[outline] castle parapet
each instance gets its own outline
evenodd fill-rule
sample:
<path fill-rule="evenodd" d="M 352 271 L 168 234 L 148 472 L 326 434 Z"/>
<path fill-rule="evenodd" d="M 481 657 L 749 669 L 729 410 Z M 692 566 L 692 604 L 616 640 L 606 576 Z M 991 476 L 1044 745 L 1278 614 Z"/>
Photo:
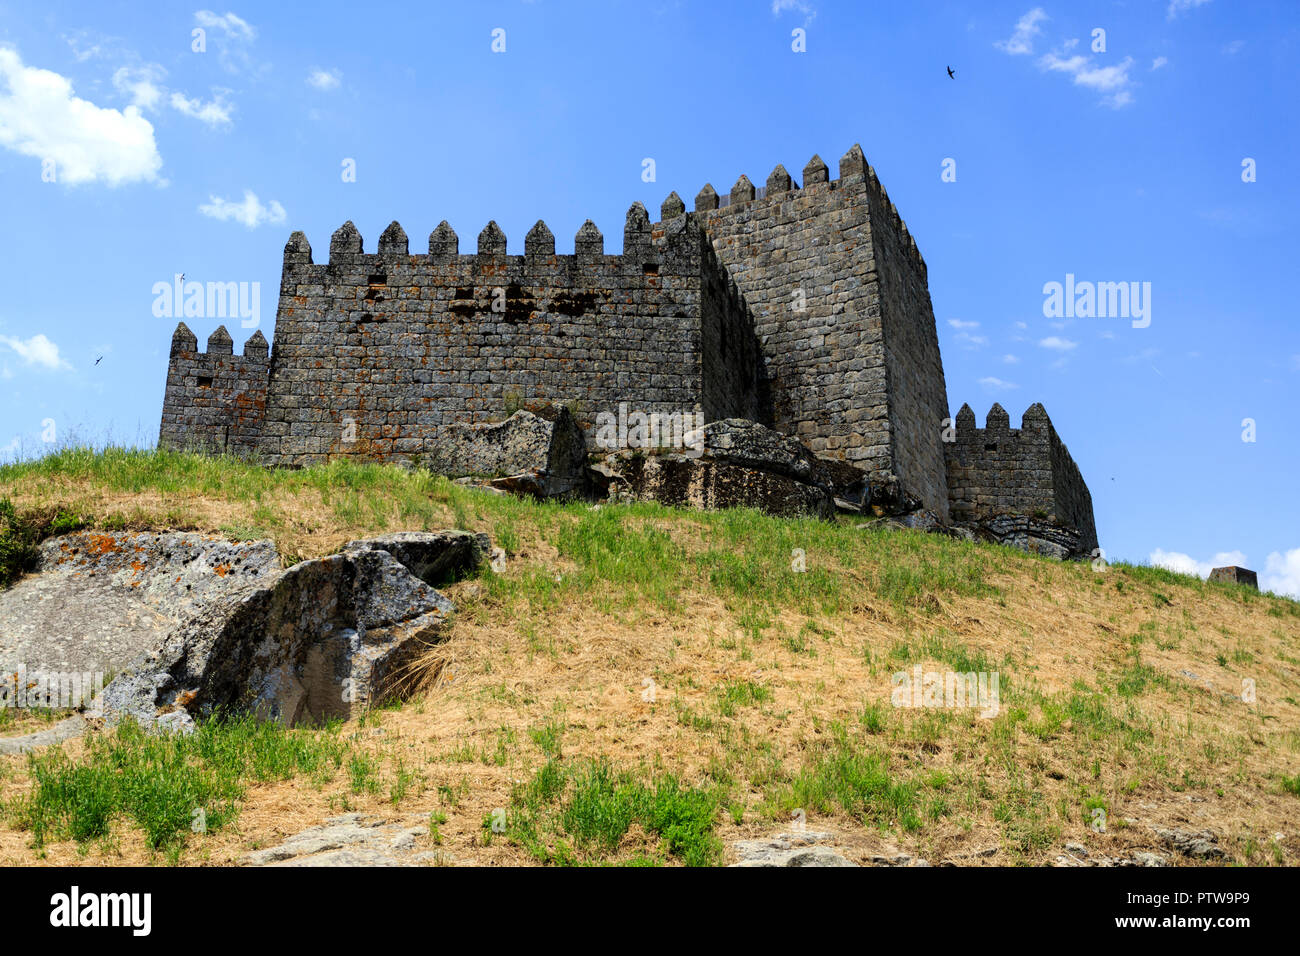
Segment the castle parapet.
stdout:
<path fill-rule="evenodd" d="M 269 344 L 259 329 L 244 344 L 242 355 L 234 355 L 232 337 L 223 325 L 213 331 L 207 341 L 206 351 L 199 351 L 195 334 L 182 321 L 173 333 L 159 440 L 159 447 L 251 456 L 258 453 L 267 396 L 269 373 Z"/>
<path fill-rule="evenodd" d="M 1009 416 L 999 403 L 994 403 L 987 416 L 984 429 L 978 428 L 970 405 L 963 405 L 955 418 L 954 435 L 944 445 L 952 519 L 960 521 L 980 521 L 1008 514 L 1018 514 L 1055 522 L 1079 531 L 1084 549 L 1090 551 L 1098 545 L 1090 493 L 1066 446 L 1059 438 L 1042 404 L 1034 402 L 1024 413 L 1019 430 L 1010 428 Z"/>
<path fill-rule="evenodd" d="M 760 195 L 746 175 L 742 173 L 723 202 L 711 184 L 706 184 L 695 197 L 695 213 L 716 213 L 722 216 L 738 214 L 751 203 L 779 203 L 787 201 L 800 191 L 823 186 L 833 191 L 860 185 L 869 195 L 873 209 L 873 223 L 888 225 L 896 235 L 907 261 L 916 269 L 923 282 L 928 278 L 928 270 L 914 239 L 865 156 L 860 145 L 855 144 L 839 159 L 839 178 L 831 181 L 826 163 L 815 153 L 803 170 L 803 187 L 796 183 L 782 165 L 778 164 L 769 176 Z M 661 211 L 666 219 L 669 213 Z"/>

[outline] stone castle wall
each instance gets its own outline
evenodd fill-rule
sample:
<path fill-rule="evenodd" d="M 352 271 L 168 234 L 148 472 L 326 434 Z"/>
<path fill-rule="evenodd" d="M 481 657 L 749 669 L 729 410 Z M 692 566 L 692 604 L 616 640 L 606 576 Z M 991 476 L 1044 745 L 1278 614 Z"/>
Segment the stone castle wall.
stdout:
<path fill-rule="evenodd" d="M 206 352 L 199 352 L 196 336 L 181 322 L 172 339 L 160 435 L 161 447 L 188 448 L 218 454 L 228 453 L 250 458 L 261 451 L 267 399 L 269 374 L 268 342 L 259 330 L 245 343 L 243 355 L 233 355 L 233 342 L 224 327 L 217 329 L 208 339 Z"/>
<path fill-rule="evenodd" d="M 265 416 L 254 450 L 268 464 L 301 465 L 343 454 L 367 458 L 418 458 L 432 452 L 445 425 L 498 421 L 515 408 L 558 402 L 569 405 L 589 433 L 599 412 L 617 413 L 621 402 L 633 410 L 671 414 L 703 412 L 707 418 L 757 416 L 759 350 L 744 303 L 718 266 L 698 225 L 686 218 L 652 227 L 639 203 L 628 214 L 622 255 L 604 255 L 602 235 L 590 221 L 578 231 L 574 255 L 556 255 L 553 235 L 540 221 L 525 239 L 523 255 L 506 255 L 506 238 L 492 222 L 479 237 L 477 255 L 459 255 L 457 237 L 444 222 L 431 234 L 428 254 L 410 254 L 406 235 L 395 222 L 381 236 L 376 253 L 367 254 L 351 222 L 333 235 L 328 264 L 315 264 L 306 238 L 297 232 L 286 247 L 273 357 L 265 390 Z M 163 442 L 213 434 L 203 405 L 190 402 L 195 392 L 168 391 Z"/>
<path fill-rule="evenodd" d="M 1007 412 L 995 402 L 987 416 L 985 429 L 977 428 L 973 411 L 965 404 L 955 418 L 955 440 L 943 444 L 946 457 L 951 518 L 960 521 L 977 521 L 1011 513 L 1049 519 L 1079 530 L 1084 548 L 1089 551 L 1098 545 L 1090 494 L 1078 469 L 1041 404 L 1035 403 L 1023 414 L 1021 429 L 1011 429 Z"/>

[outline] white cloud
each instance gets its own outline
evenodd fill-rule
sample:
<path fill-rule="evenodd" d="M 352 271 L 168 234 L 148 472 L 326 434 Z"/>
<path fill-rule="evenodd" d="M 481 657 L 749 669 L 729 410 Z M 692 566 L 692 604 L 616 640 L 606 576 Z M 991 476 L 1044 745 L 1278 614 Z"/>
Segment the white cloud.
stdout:
<path fill-rule="evenodd" d="M 102 51 L 101 43 L 90 40 L 88 32 L 83 30 L 71 36 L 63 35 L 62 37 L 69 46 L 77 62 L 84 62 L 99 55 Z"/>
<path fill-rule="evenodd" d="M 258 33 L 251 24 L 231 12 L 220 15 L 208 10 L 200 10 L 195 13 L 195 22 L 211 34 L 207 38 L 208 44 L 216 49 L 221 67 L 232 73 L 259 73 L 268 68 L 265 64 L 255 69 L 250 48 Z"/>
<path fill-rule="evenodd" d="M 1120 63 L 1104 67 L 1094 66 L 1092 58 L 1080 55 L 1064 58 L 1049 52 L 1038 60 L 1040 68 L 1048 71 L 1065 73 L 1071 76 L 1075 84 L 1103 93 L 1102 103 L 1116 109 L 1131 104 L 1134 100 L 1130 89 L 1132 81 L 1129 72 L 1134 62 L 1132 57 L 1126 57 Z"/>
<path fill-rule="evenodd" d="M 1001 360 L 1006 364 L 1018 364 L 1020 360 L 1019 357 L 1013 354 L 1005 354 Z"/>
<path fill-rule="evenodd" d="M 1245 47 L 1245 41 L 1238 39 L 1230 42 L 1223 47 L 1223 53 L 1230 56 L 1238 53 Z"/>
<path fill-rule="evenodd" d="M 977 321 L 966 321 L 958 319 L 949 319 L 948 324 L 955 329 L 971 329 L 979 327 L 980 323 Z"/>
<path fill-rule="evenodd" d="M 1023 15 L 1017 23 L 1012 36 L 1006 40 L 995 42 L 994 46 L 998 49 L 1011 55 L 1025 55 L 1033 52 L 1033 38 L 1042 32 L 1039 23 L 1050 18 L 1040 6 L 1032 9 Z"/>
<path fill-rule="evenodd" d="M 317 68 L 312 70 L 307 77 L 307 83 L 318 90 L 329 91 L 336 89 L 340 85 L 342 73 L 336 69 L 326 70 Z"/>
<path fill-rule="evenodd" d="M 995 377 L 990 376 L 981 378 L 977 382 L 986 389 L 997 390 L 1009 390 L 1018 388 L 1018 385 Z"/>
<path fill-rule="evenodd" d="M 1152 62 L 1150 69 L 1152 72 L 1159 69 L 1168 64 L 1168 60 L 1165 56 L 1160 56 L 1155 58 Z"/>
<path fill-rule="evenodd" d="M 208 10 L 200 10 L 195 13 L 195 20 L 201 26 L 207 29 L 218 29 L 227 37 L 243 40 L 253 40 L 256 36 L 256 30 L 247 22 L 230 11 L 223 15 L 218 15 Z"/>
<path fill-rule="evenodd" d="M 7 336 L 0 336 L 0 346 L 4 346 L 16 353 L 28 365 L 34 365 L 49 370 L 71 369 L 70 365 L 61 357 L 58 346 L 43 334 L 37 334 L 25 340 Z"/>
<path fill-rule="evenodd" d="M 163 102 L 176 111 L 214 127 L 228 126 L 232 124 L 231 115 L 234 107 L 225 100 L 224 95 L 227 91 L 217 90 L 213 99 L 206 104 L 197 98 L 190 98 L 179 92 L 169 92 L 161 82 L 168 72 L 159 64 L 145 64 L 137 67 L 121 67 L 113 75 L 112 82 L 117 91 L 130 99 L 131 105 L 147 111 L 156 111 Z"/>
<path fill-rule="evenodd" d="M 771 9 L 773 15 L 778 16 L 782 13 L 788 11 L 798 12 L 808 17 L 816 16 L 816 11 L 813 5 L 805 0 L 772 0 Z"/>
<path fill-rule="evenodd" d="M 129 97 L 131 105 L 146 110 L 156 110 L 164 95 L 164 89 L 159 82 L 166 74 L 165 69 L 155 64 L 148 64 L 138 67 L 121 67 L 113 74 L 112 81 L 114 87 L 123 95 Z"/>
<path fill-rule="evenodd" d="M 1206 4 L 1211 0 L 1170 0 L 1167 9 L 1167 19 L 1172 20 L 1183 13 Z"/>
<path fill-rule="evenodd" d="M 1273 552 L 1268 555 L 1264 571 L 1260 576 L 1260 584 L 1263 589 L 1300 599 L 1300 547 L 1283 552 Z"/>
<path fill-rule="evenodd" d="M 1039 341 L 1039 346 L 1045 348 L 1057 351 L 1066 352 L 1074 349 L 1078 343 L 1070 340 L 1055 336 L 1050 336 Z"/>
<path fill-rule="evenodd" d="M 71 82 L 56 72 L 25 66 L 15 50 L 0 47 L 0 146 L 45 161 L 53 161 L 56 181 L 71 185 L 101 181 L 113 186 L 140 181 L 156 181 L 162 164 L 152 126 L 135 105 L 121 111 L 99 107 L 74 95 Z"/>
<path fill-rule="evenodd" d="M 1018 321 L 1014 324 L 1016 328 L 1022 330 L 1028 330 L 1028 324 L 1022 321 Z"/>
<path fill-rule="evenodd" d="M 1213 568 L 1228 566 L 1246 566 L 1246 555 L 1240 551 L 1218 552 L 1208 561 L 1199 561 L 1184 553 L 1166 551 L 1158 547 L 1149 555 L 1149 562 L 1154 566 L 1163 567 L 1176 572 L 1206 578 Z"/>
<path fill-rule="evenodd" d="M 273 200 L 264 206 L 251 190 L 245 190 L 242 202 L 233 202 L 217 196 L 210 196 L 210 202 L 199 206 L 199 210 L 203 215 L 222 221 L 234 220 L 252 229 L 264 224 L 283 224 L 286 220 L 286 214 L 282 204 Z"/>
<path fill-rule="evenodd" d="M 191 99 L 178 92 L 173 92 L 170 98 L 170 106 L 184 115 L 197 119 L 211 127 L 224 127 L 232 125 L 231 113 L 234 107 L 225 101 L 220 92 L 209 103 L 204 103 L 197 98 Z"/>

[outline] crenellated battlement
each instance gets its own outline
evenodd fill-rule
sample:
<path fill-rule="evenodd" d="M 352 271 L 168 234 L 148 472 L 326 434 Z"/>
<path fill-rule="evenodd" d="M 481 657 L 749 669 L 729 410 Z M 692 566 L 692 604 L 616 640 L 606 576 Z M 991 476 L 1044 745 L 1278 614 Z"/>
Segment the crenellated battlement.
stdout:
<path fill-rule="evenodd" d="M 986 416 L 986 425 L 982 428 L 977 427 L 975 414 L 968 404 L 963 404 L 953 421 L 957 439 L 977 440 L 986 436 L 1018 436 L 1022 431 L 1045 435 L 1055 431 L 1042 403 L 1032 403 L 1023 414 L 1020 429 L 1011 429 L 1009 415 L 1000 403 L 994 402 Z"/>
<path fill-rule="evenodd" d="M 586 220 L 574 233 L 574 253 L 557 253 L 554 233 L 540 218 L 524 237 L 523 254 L 509 254 L 506 235 L 493 219 L 478 234 L 476 252 L 464 254 L 459 251 L 459 236 L 445 219 L 429 234 L 427 254 L 411 254 L 406 231 L 394 220 L 379 237 L 376 252 L 365 253 L 363 238 L 353 222 L 348 221 L 331 235 L 328 262 L 315 264 L 310 244 L 303 232 L 293 232 L 284 249 L 284 269 L 299 274 L 309 267 L 322 271 L 328 266 L 346 268 L 400 266 L 413 270 L 448 271 L 499 271 L 505 260 L 518 271 L 578 269 L 598 262 L 609 268 L 621 267 L 633 274 L 646 274 L 646 264 L 689 266 L 698 255 L 699 234 L 697 227 L 654 231 L 645 207 L 638 201 L 629 208 L 624 225 L 622 252 L 606 255 L 604 235 L 591 219 Z"/>
<path fill-rule="evenodd" d="M 199 351 L 196 336 L 182 320 L 178 325 L 173 334 L 170 353 L 173 357 L 180 355 L 200 356 L 213 360 L 221 358 L 240 359 L 253 363 L 265 362 L 269 360 L 269 344 L 260 330 L 254 332 L 244 344 L 242 354 L 236 355 L 233 351 L 233 340 L 224 325 L 218 326 L 208 338 L 205 350 Z"/>
<path fill-rule="evenodd" d="M 928 270 L 917 245 L 859 145 L 855 144 L 839 161 L 839 179 L 830 179 L 827 164 L 816 153 L 803 168 L 803 186 L 793 180 L 782 164 L 778 164 L 768 176 L 761 190 L 755 187 L 746 174 L 741 174 L 727 195 L 720 196 L 711 183 L 706 183 L 695 197 L 694 212 L 727 216 L 739 214 L 753 215 L 753 211 L 745 212 L 749 204 L 780 204 L 795 198 L 792 194 L 826 194 L 862 186 L 874 207 L 876 221 L 885 223 L 900 236 L 909 261 L 920 273 L 923 279 L 928 277 Z M 682 212 L 673 212 L 682 203 L 675 191 L 665 203 L 661 211 L 664 220 Z"/>
<path fill-rule="evenodd" d="M 1053 520 L 1079 531 L 1086 551 L 1096 547 L 1096 533 L 1090 493 L 1065 444 L 1061 441 L 1042 403 L 1031 404 L 1022 416 L 1020 429 L 1011 428 L 1008 412 L 996 401 L 987 414 L 984 428 L 977 427 L 975 413 L 965 403 L 954 418 L 951 438 L 944 441 L 951 514 L 957 520 L 984 520 L 1007 514 L 1018 514 Z"/>
<path fill-rule="evenodd" d="M 232 338 L 224 325 L 217 327 L 208 338 L 205 351 L 199 351 L 197 336 L 181 321 L 173 332 L 159 444 L 169 447 L 186 447 L 209 452 L 248 455 L 256 453 L 265 411 L 270 365 L 268 342 L 259 329 L 244 343 L 243 354 L 234 354 Z"/>

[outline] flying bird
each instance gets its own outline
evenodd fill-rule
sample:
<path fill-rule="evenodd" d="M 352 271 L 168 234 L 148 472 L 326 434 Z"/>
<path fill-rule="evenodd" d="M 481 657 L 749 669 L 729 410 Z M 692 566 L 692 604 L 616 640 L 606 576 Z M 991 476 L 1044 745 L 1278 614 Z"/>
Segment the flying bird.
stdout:
<path fill-rule="evenodd" d="M 103 356 L 99 356 L 101 357 L 97 358 L 94 364 L 95 365 L 97 366 L 100 362 L 101 361 Z"/>
<path fill-rule="evenodd" d="M 955 79 L 955 73 L 951 67 L 947 67 L 947 72 L 950 78 Z"/>

